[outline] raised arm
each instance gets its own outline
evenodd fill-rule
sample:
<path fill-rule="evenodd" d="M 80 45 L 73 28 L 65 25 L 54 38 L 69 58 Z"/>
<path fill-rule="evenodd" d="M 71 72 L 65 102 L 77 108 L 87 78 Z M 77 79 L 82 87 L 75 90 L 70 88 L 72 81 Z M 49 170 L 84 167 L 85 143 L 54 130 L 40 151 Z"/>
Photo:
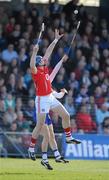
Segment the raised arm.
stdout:
<path fill-rule="evenodd" d="M 36 57 L 39 49 L 39 45 L 37 43 L 33 48 L 32 57 L 31 55 L 30 64 L 31 72 L 35 74 L 37 73 L 36 62 Z"/>
<path fill-rule="evenodd" d="M 52 82 L 57 74 L 59 70 L 62 65 L 62 63 L 66 61 L 68 58 L 69 57 L 65 54 L 55 67 L 50 75 L 50 81 Z"/>
<path fill-rule="evenodd" d="M 59 34 L 59 30 L 56 29 L 55 32 L 55 38 L 53 42 L 51 43 L 47 49 L 43 58 L 47 60 L 48 60 L 52 53 L 55 46 L 59 40 L 63 35 L 64 34 L 60 35 Z"/>

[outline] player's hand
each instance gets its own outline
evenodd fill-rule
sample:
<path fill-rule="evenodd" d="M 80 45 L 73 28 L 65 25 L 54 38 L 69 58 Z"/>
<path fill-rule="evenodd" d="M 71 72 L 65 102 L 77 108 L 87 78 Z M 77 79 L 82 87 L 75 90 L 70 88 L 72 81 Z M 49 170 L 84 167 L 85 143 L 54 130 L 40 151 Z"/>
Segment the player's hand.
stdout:
<path fill-rule="evenodd" d="M 39 45 L 37 43 L 33 48 L 34 53 L 35 52 L 38 52 L 39 48 Z"/>
<path fill-rule="evenodd" d="M 66 94 L 64 93 L 68 94 L 68 91 L 64 88 L 60 90 L 62 91 L 60 92 L 64 92 L 62 93 Z"/>
<path fill-rule="evenodd" d="M 62 59 L 64 63 L 65 62 L 68 60 L 68 56 L 69 55 L 65 54 Z"/>
<path fill-rule="evenodd" d="M 59 40 L 62 36 L 63 37 L 64 34 L 61 34 L 60 36 L 59 31 L 58 29 L 55 29 L 55 39 Z"/>

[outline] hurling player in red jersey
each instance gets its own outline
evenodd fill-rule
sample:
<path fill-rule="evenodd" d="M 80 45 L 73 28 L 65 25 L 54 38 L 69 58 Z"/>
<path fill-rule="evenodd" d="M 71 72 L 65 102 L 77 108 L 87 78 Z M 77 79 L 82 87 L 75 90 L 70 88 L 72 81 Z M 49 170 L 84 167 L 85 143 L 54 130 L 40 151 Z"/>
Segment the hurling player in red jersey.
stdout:
<path fill-rule="evenodd" d="M 58 148 L 57 143 L 55 139 L 55 136 L 53 126 L 52 118 L 51 116 L 52 112 L 49 112 L 49 115 L 47 112 L 45 122 L 40 132 L 40 135 L 43 137 L 41 146 L 42 154 L 42 158 L 41 163 L 46 169 L 53 170 L 52 166 L 49 163 L 47 152 L 48 151 L 48 147 L 50 144 L 50 147 L 53 152 L 56 164 L 57 163 L 68 163 L 69 161 L 64 159 L 63 155 L 62 157 L 61 155 Z M 52 92 L 53 96 L 57 98 L 57 99 L 61 99 L 65 94 L 66 92 L 67 94 L 67 90 L 62 88 L 60 92 L 56 92 L 54 89 Z M 34 111 L 34 116 L 33 120 L 36 124 L 37 122 L 36 111 L 35 113 Z"/>
<path fill-rule="evenodd" d="M 81 143 L 81 141 L 73 138 L 71 134 L 70 120 L 70 116 L 69 114 L 62 104 L 53 96 L 52 91 L 52 87 L 51 83 L 54 77 L 53 71 L 49 76 L 48 71 L 47 62 L 54 48 L 58 41 L 63 35 L 60 35 L 58 30 L 55 30 L 55 37 L 54 41 L 50 44 L 46 51 L 44 56 L 42 57 L 37 55 L 39 48 L 38 44 L 34 46 L 32 55 L 30 61 L 30 65 L 32 76 L 34 83 L 36 91 L 35 105 L 36 109 L 37 119 L 38 119 L 37 124 L 32 133 L 32 136 L 30 146 L 28 150 L 29 156 L 32 160 L 36 160 L 34 148 L 37 141 L 38 137 L 40 134 L 41 129 L 45 122 L 46 114 L 50 112 L 48 111 L 51 110 L 54 112 L 58 113 L 59 115 L 62 119 L 62 124 L 66 137 L 66 143 L 73 143 L 77 144 Z M 60 61 L 59 63 L 62 64 L 62 62 L 67 60 L 68 58 L 67 54 L 66 56 L 65 54 Z M 57 63 L 56 67 L 58 65 Z"/>

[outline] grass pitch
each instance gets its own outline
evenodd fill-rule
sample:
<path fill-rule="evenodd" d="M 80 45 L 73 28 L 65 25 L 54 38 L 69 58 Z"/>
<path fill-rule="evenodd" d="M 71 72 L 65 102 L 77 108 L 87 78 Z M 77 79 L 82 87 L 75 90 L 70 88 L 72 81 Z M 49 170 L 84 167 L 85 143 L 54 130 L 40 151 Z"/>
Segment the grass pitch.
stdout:
<path fill-rule="evenodd" d="M 37 161 L 32 161 L 29 159 L 22 159 L 0 158 L 0 180 L 109 180 L 109 161 L 95 161 L 73 160 L 68 163 L 69 164 L 54 163 L 56 162 L 52 159 L 50 159 L 50 163 L 53 167 L 54 169 L 51 171 L 45 169 L 40 163 L 40 159 L 35 160 Z"/>

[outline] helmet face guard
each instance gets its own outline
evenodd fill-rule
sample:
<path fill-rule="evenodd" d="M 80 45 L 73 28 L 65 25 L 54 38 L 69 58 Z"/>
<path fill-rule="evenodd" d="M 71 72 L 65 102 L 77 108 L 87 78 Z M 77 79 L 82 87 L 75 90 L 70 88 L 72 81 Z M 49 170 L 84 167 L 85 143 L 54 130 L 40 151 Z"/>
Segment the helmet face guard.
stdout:
<path fill-rule="evenodd" d="M 36 58 L 36 66 L 40 66 L 41 60 L 42 60 L 42 56 L 37 55 Z"/>

